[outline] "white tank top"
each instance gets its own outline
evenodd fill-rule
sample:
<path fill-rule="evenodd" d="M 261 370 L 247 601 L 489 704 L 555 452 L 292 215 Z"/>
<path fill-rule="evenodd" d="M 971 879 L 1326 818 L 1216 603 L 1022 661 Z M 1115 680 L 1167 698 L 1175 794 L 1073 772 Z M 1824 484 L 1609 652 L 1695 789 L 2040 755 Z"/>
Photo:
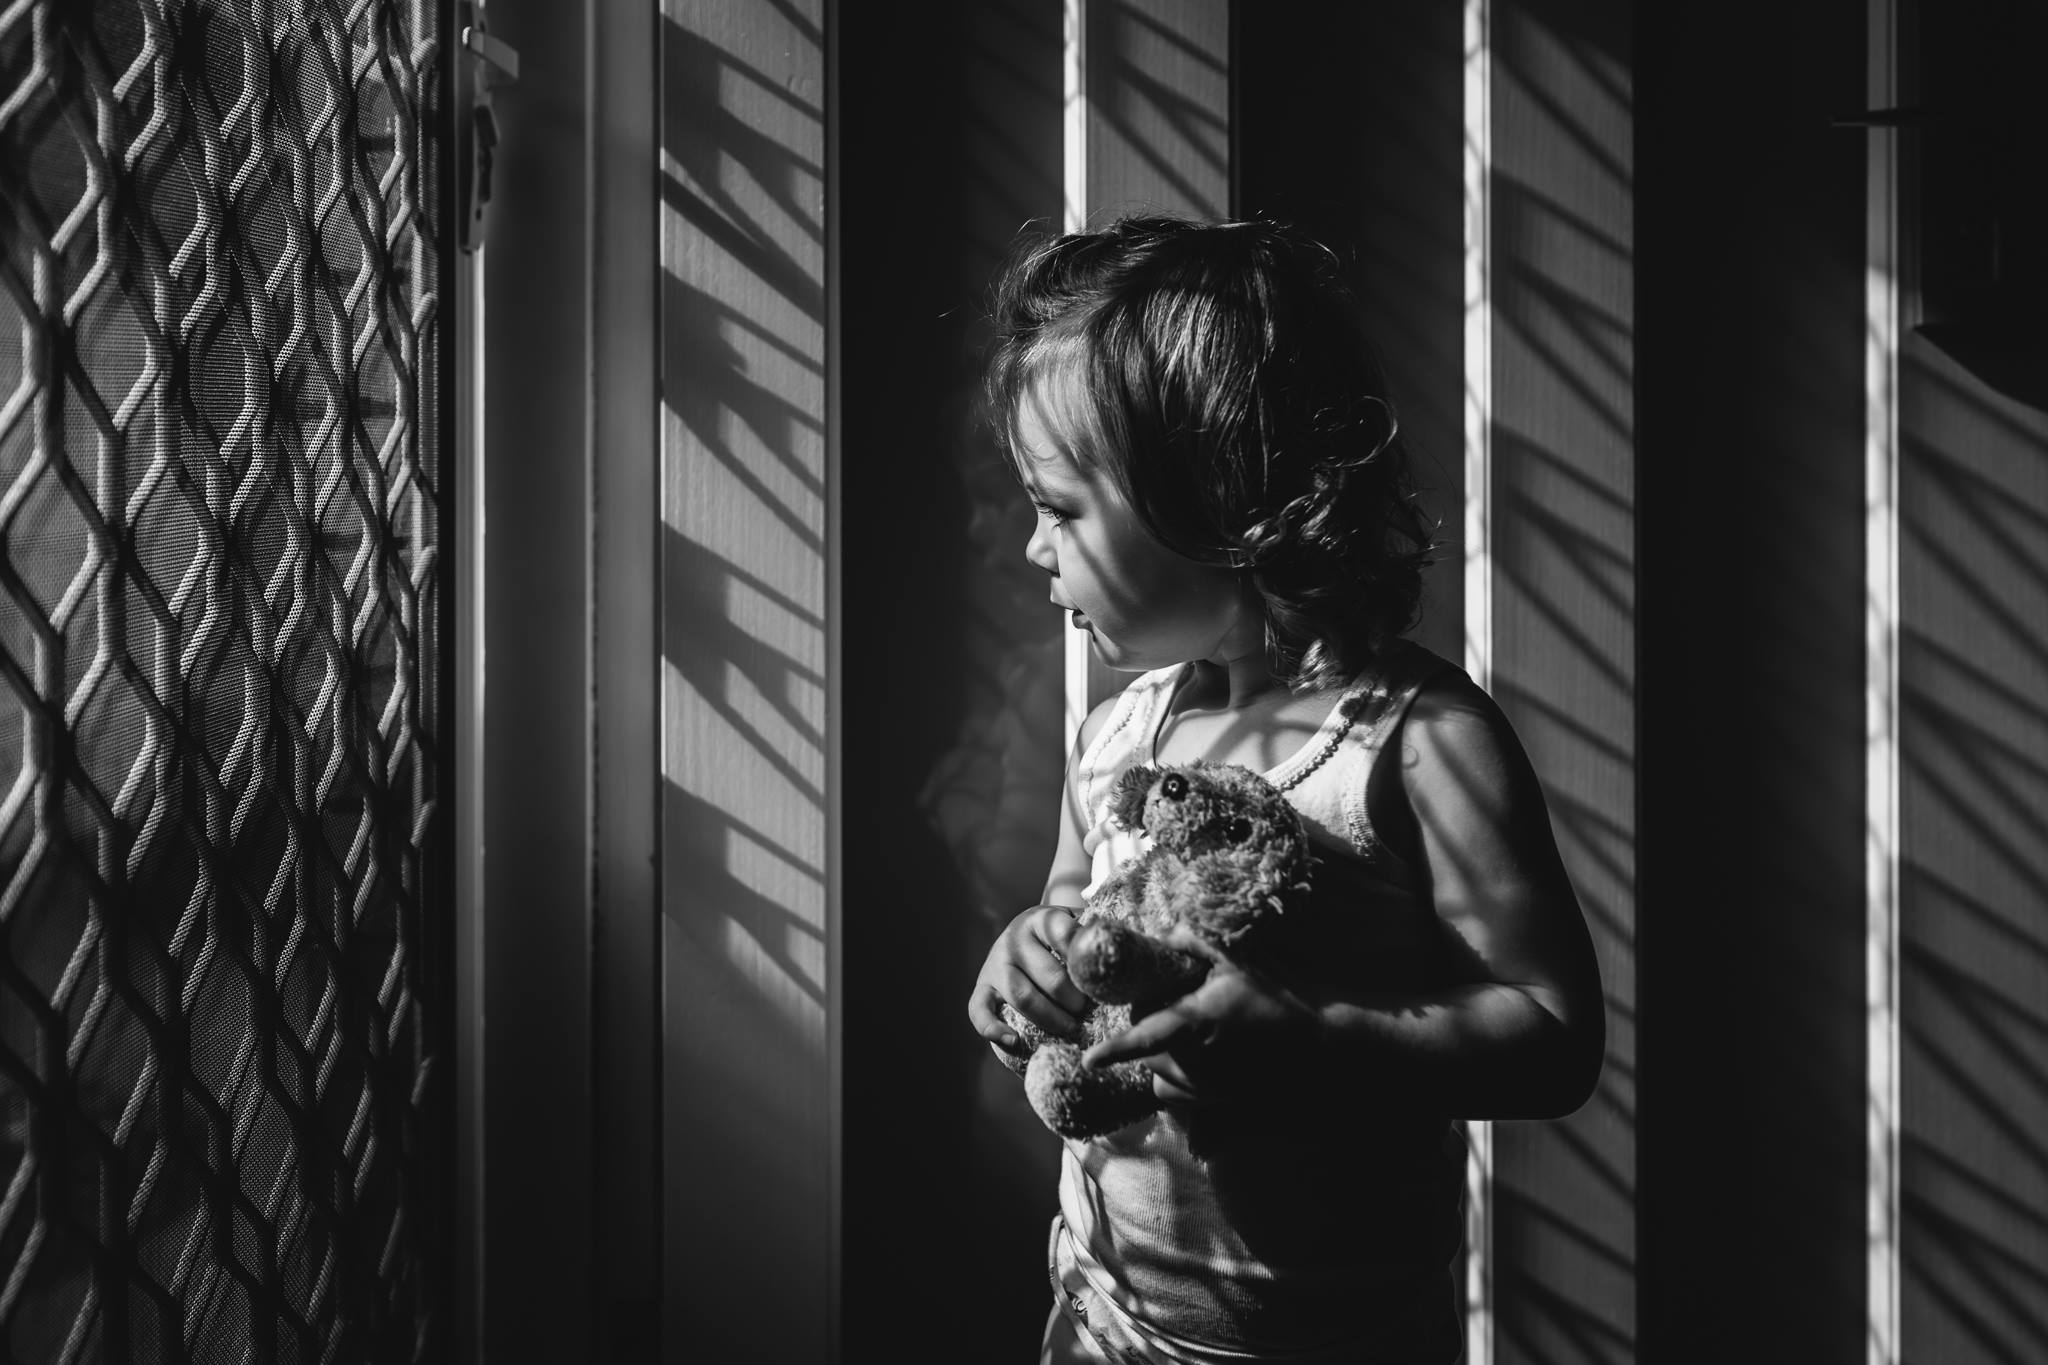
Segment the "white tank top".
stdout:
<path fill-rule="evenodd" d="M 1366 785 L 1380 750 L 1425 682 L 1448 663 L 1419 645 L 1399 640 L 1376 665 L 1365 670 L 1347 687 L 1315 735 L 1300 750 L 1261 776 L 1283 790 L 1302 818 L 1313 844 L 1359 859 L 1377 862 L 1385 852 L 1373 832 L 1366 804 Z M 1117 778 L 1131 766 L 1156 762 L 1156 740 L 1173 696 L 1191 665 L 1184 664 L 1145 673 L 1128 685 L 1077 766 L 1077 794 L 1089 825 L 1082 845 L 1091 858 L 1091 880 L 1083 896 L 1092 896 L 1103 881 L 1141 849 L 1140 835 L 1117 827 L 1108 817 L 1109 803 Z"/>
<path fill-rule="evenodd" d="M 1158 1115 L 1101 1139 L 1065 1143 L 1059 1203 L 1081 1267 L 1096 1290 L 1165 1339 L 1227 1352 L 1364 1351 L 1358 1358 L 1447 1361 L 1457 1355 L 1458 1329 L 1449 1270 L 1462 1236 L 1463 1140 L 1443 1116 L 1390 1113 L 1361 1094 L 1312 1112 L 1245 1113 L 1239 1106 Z M 1448 663 L 1419 646 L 1401 641 L 1349 686 L 1313 739 L 1263 776 L 1284 790 L 1304 820 L 1316 855 L 1307 904 L 1290 907 L 1290 986 L 1312 1001 L 1327 992 L 1426 989 L 1442 976 L 1441 933 L 1421 874 L 1375 837 L 1365 795 L 1375 761 L 1421 687 Z M 1094 887 L 1140 850 L 1140 839 L 1109 820 L 1109 797 L 1121 772 L 1148 761 L 1184 665 L 1143 675 L 1128 686 L 1075 770 Z M 1199 1160 L 1190 1152 L 1188 1123 L 1204 1124 L 1218 1153 Z"/>

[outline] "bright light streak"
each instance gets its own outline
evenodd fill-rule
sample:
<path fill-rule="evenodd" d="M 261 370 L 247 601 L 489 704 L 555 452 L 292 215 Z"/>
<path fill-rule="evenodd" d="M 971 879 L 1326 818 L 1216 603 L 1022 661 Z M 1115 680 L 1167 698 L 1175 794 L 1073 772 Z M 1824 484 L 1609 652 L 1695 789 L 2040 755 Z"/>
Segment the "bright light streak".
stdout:
<path fill-rule="evenodd" d="M 1898 698 L 1899 575 L 1898 570 L 1898 403 L 1899 295 L 1896 270 L 1896 139 L 1888 129 L 1867 132 L 1866 407 L 1865 454 L 1866 550 L 1866 741 L 1867 1297 L 1869 1365 L 1898 1365 L 1900 1326 L 1898 928 L 1899 919 Z M 1895 0 L 1869 0 L 1868 96 L 1872 108 L 1892 107 L 1897 99 L 1894 62 Z"/>
<path fill-rule="evenodd" d="M 1081 232 L 1086 221 L 1087 149 L 1088 104 L 1086 90 L 1086 61 L 1085 46 L 1086 0 L 1063 0 L 1063 232 Z"/>
<path fill-rule="evenodd" d="M 1465 0 L 1463 13 L 1464 391 L 1465 553 L 1464 608 L 1467 673 L 1483 687 L 1489 686 L 1492 662 L 1491 467 L 1491 335 L 1489 182 L 1491 177 L 1489 0 Z M 1493 1162 L 1492 1125 L 1476 1120 L 1468 1124 L 1467 1279 L 1466 1359 L 1470 1365 L 1492 1365 L 1494 1354 L 1491 1193 Z"/>
<path fill-rule="evenodd" d="M 1083 231 L 1087 220 L 1087 189 L 1088 111 L 1085 47 L 1087 0 L 1063 0 L 1063 232 Z M 1064 735 L 1070 744 L 1090 709 L 1090 681 L 1091 637 L 1084 631 L 1068 630 L 1064 643 Z"/>

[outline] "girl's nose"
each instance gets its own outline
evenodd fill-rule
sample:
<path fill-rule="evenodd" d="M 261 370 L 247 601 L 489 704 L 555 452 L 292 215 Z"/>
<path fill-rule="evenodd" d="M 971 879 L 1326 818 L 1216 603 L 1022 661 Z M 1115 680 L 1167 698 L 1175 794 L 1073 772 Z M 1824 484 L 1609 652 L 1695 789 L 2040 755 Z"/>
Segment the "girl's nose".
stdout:
<path fill-rule="evenodd" d="M 1029 563 L 1057 577 L 1058 563 L 1051 525 L 1043 515 L 1034 517 L 1034 528 L 1025 548 L 1025 557 Z"/>

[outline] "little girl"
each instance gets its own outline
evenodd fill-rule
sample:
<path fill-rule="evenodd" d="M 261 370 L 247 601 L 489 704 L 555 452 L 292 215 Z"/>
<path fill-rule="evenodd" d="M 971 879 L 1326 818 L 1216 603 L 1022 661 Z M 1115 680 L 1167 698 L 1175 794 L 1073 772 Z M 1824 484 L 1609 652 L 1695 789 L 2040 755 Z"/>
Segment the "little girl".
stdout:
<path fill-rule="evenodd" d="M 1153 1069 L 1161 1113 L 1103 1139 L 1067 1142 L 1048 1260 L 1055 1300 L 1039 1359 L 1048 1362 L 1452 1362 L 1461 1350 L 1452 1268 L 1462 1241 L 1463 1141 L 1452 1120 L 1562 1116 L 1590 1095 L 1605 1051 L 1602 995 L 1593 950 L 1530 764 L 1499 708 L 1459 669 L 1407 640 L 1431 548 L 1381 381 L 1325 250 L 1276 225 L 1127 218 L 1099 232 L 1064 235 L 1023 253 L 999 281 L 988 393 L 1007 455 L 1041 515 L 1024 553 L 1107 666 L 1138 676 L 1083 723 L 1069 762 L 1057 852 L 1042 896 L 993 945 L 968 1003 L 973 1027 L 998 1048 L 1021 1049 L 999 1014 L 1005 1002 L 1048 1031 L 1071 1033 L 1088 1002 L 1065 975 L 1062 953 L 1086 896 L 1138 848 L 1105 812 L 1117 775 L 1132 765 L 1207 759 L 1259 770 L 1296 804 L 1318 852 L 1308 899 L 1289 905 L 1280 942 L 1255 965 L 1220 956 L 1206 985 L 1089 1053 L 1089 1066 L 1138 1057 Z"/>

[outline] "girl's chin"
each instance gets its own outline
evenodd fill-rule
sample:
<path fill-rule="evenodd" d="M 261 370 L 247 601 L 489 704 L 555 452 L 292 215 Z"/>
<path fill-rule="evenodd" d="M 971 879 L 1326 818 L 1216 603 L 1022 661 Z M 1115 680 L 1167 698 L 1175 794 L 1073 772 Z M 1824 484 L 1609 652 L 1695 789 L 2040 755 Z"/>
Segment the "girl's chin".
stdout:
<path fill-rule="evenodd" d="M 1177 664 L 1179 660 L 1165 659 L 1157 660 L 1136 656 L 1121 648 L 1113 641 L 1108 641 L 1097 631 L 1090 629 L 1088 633 L 1094 658 L 1105 667 L 1120 673 L 1141 674 Z"/>
<path fill-rule="evenodd" d="M 1106 634 L 1095 621 L 1079 611 L 1069 613 L 1073 629 L 1084 632 L 1088 638 L 1094 658 L 1105 667 L 1123 673 L 1139 674 L 1177 665 L 1185 661 L 1185 656 L 1172 653 L 1171 646 L 1157 640 L 1142 640 L 1134 644 Z"/>
<path fill-rule="evenodd" d="M 1090 624 L 1076 627 L 1085 632 L 1094 658 L 1106 667 L 1122 671 L 1132 671 L 1122 658 L 1121 653 L 1113 641 L 1106 640 L 1102 634 Z"/>

